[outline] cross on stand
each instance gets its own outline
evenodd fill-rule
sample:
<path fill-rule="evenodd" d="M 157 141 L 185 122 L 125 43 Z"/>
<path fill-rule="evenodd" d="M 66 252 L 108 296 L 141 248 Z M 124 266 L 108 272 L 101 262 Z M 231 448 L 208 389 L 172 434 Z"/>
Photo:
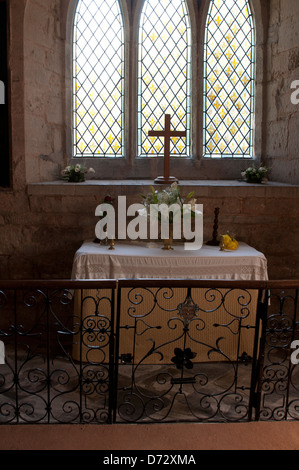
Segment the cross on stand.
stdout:
<path fill-rule="evenodd" d="M 170 176 L 170 139 L 174 137 L 186 137 L 186 131 L 171 131 L 170 125 L 171 119 L 170 115 L 166 113 L 165 118 L 165 129 L 161 131 L 149 131 L 149 137 L 164 137 L 164 176 L 159 176 L 161 177 L 156 178 L 155 183 L 160 184 L 171 184 L 174 182 L 178 182 L 178 179 L 176 177 Z"/>

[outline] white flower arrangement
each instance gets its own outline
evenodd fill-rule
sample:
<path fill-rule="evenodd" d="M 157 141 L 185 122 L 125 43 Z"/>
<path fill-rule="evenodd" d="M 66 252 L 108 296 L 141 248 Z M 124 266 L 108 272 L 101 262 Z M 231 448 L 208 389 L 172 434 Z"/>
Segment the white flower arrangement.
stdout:
<path fill-rule="evenodd" d="M 190 192 L 184 200 L 180 193 L 180 188 L 177 183 L 174 183 L 169 187 L 160 191 L 155 190 L 153 186 L 150 186 L 151 192 L 146 195 L 142 195 L 144 208 L 139 211 L 139 215 L 145 216 L 149 216 L 152 214 L 151 207 L 159 206 L 163 204 L 167 205 L 168 207 L 177 204 L 182 217 L 184 213 L 185 214 L 190 213 L 191 217 L 195 217 L 195 215 L 202 213 L 196 210 L 196 199 L 194 199 L 194 192 Z M 171 213 L 170 216 L 174 217 L 176 215 Z M 158 212 L 159 219 L 161 216 L 160 212 Z"/>
<path fill-rule="evenodd" d="M 258 168 L 253 165 L 241 173 L 242 178 L 247 182 L 252 183 L 259 183 L 266 182 L 267 178 L 266 177 L 269 170 L 269 169 L 262 165 Z"/>
<path fill-rule="evenodd" d="M 86 174 L 91 173 L 95 173 L 95 170 L 92 168 L 87 169 L 87 168 L 79 164 L 75 164 L 77 165 L 70 165 L 65 168 L 62 172 L 62 179 L 67 181 L 70 182 L 84 182 L 85 180 Z"/>

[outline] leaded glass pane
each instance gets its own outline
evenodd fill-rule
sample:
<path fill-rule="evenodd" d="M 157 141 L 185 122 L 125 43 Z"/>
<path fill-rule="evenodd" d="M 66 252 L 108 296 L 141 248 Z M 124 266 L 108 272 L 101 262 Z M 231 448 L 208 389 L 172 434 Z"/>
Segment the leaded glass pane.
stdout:
<path fill-rule="evenodd" d="M 247 0 L 211 0 L 206 27 L 204 73 L 204 156 L 213 158 L 230 157 L 253 158 L 254 101 L 255 59 L 255 35 L 251 10 Z"/>
<path fill-rule="evenodd" d="M 190 128 L 190 116 L 191 38 L 189 19 L 184 0 L 151 0 L 145 1 L 140 22 L 139 39 L 138 104 L 138 155 L 142 157 L 164 155 L 164 139 L 148 137 L 148 130 L 162 130 L 164 126 L 164 114 L 170 114 L 172 130 L 187 131 L 187 137 L 171 139 L 170 156 L 189 156 Z"/>
<path fill-rule="evenodd" d="M 118 0 L 79 0 L 75 17 L 74 30 L 73 56 L 74 60 L 74 105 L 74 156 L 81 157 L 118 157 L 123 156 L 123 103 L 124 81 L 124 56 L 123 23 Z"/>

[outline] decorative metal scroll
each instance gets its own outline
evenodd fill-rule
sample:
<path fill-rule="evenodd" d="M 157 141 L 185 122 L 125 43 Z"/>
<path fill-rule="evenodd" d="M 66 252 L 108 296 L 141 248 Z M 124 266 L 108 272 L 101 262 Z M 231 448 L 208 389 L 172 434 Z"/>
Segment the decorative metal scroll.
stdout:
<path fill-rule="evenodd" d="M 102 423 L 110 422 L 109 388 L 111 371 L 109 346 L 113 324 L 111 320 L 111 292 L 107 296 L 99 291 L 96 297 L 84 294 L 84 291 L 57 290 L 50 292 L 40 289 L 23 292 L 0 292 L 0 308 L 1 318 L 0 339 L 5 343 L 5 365 L 0 366 L 0 424 Z M 88 311 L 85 302 L 89 302 Z"/>
<path fill-rule="evenodd" d="M 132 288 L 122 292 L 121 303 L 123 307 L 118 318 L 117 342 L 120 346 L 119 357 L 124 357 L 123 352 L 130 353 L 130 363 L 120 361 L 118 366 L 116 422 L 145 422 L 198 421 L 202 422 L 247 421 L 251 415 L 252 409 L 251 378 L 253 349 L 256 327 L 257 292 L 214 289 L 158 289 Z M 248 331 L 250 336 L 247 343 L 248 351 L 241 350 L 244 336 Z M 232 341 L 231 347 L 227 346 L 226 341 Z"/>
<path fill-rule="evenodd" d="M 271 292 L 269 312 L 264 329 L 264 354 L 261 363 L 261 371 L 259 385 L 260 402 L 259 406 L 258 419 L 262 421 L 275 420 L 275 421 L 290 420 L 299 420 L 299 371 L 298 358 L 296 354 L 298 347 L 294 342 L 299 339 L 298 298 L 298 291 L 294 292 Z"/>
<path fill-rule="evenodd" d="M 0 334 L 1 350 L 0 373 L 0 424 L 74 424 L 83 423 L 106 424 L 125 422 L 133 423 L 166 422 L 226 422 L 295 420 L 299 420 L 299 355 L 295 349 L 299 340 L 298 301 L 298 287 L 281 293 L 272 289 L 269 298 L 263 290 L 251 290 L 243 288 L 165 287 L 144 284 L 118 288 L 117 304 L 115 303 L 116 281 L 108 288 L 106 284 L 101 287 L 98 281 L 96 287 L 72 288 L 68 287 L 0 288 Z"/>

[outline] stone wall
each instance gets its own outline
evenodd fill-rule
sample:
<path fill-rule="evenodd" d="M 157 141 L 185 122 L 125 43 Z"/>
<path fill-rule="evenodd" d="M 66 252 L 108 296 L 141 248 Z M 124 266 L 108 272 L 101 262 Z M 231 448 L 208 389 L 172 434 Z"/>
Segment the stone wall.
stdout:
<path fill-rule="evenodd" d="M 271 177 L 275 180 L 298 184 L 299 180 L 299 104 L 293 104 L 290 97 L 294 90 L 290 88 L 294 81 L 299 80 L 299 0 L 270 0 L 269 5 L 268 57 L 267 70 L 267 107 L 266 148 L 266 164 L 273 169 Z"/>
<path fill-rule="evenodd" d="M 127 195 L 127 204 L 141 201 L 139 194 L 149 192 L 148 181 L 133 184 L 104 182 L 100 184 L 91 184 L 87 182 L 79 184 L 30 184 L 27 193 L 19 192 L 7 196 L 1 211 L 0 226 L 1 245 L 0 250 L 0 278 L 25 279 L 23 278 L 60 279 L 69 278 L 71 274 L 73 256 L 84 240 L 95 238 L 95 227 L 98 220 L 95 216 L 95 209 L 108 193 L 115 198 L 120 195 Z M 198 203 L 204 204 L 204 237 L 206 241 L 212 238 L 214 214 L 215 207 L 220 207 L 219 234 L 228 230 L 236 234 L 238 239 L 247 243 L 265 254 L 268 260 L 269 274 L 271 279 L 293 279 L 298 277 L 299 246 L 298 242 L 299 236 L 298 218 L 299 214 L 299 187 L 294 187 L 276 184 L 262 185 L 251 185 L 233 182 L 213 182 L 197 184 L 185 182 L 181 184 L 183 196 L 194 190 Z"/>
<path fill-rule="evenodd" d="M 61 25 L 61 0 L 46 1 L 42 0 L 27 0 L 24 22 L 24 80 L 25 84 L 24 105 L 26 172 L 26 181 L 41 181 L 59 178 L 62 167 L 66 157 L 65 126 L 65 68 L 66 56 L 65 47 L 65 32 Z"/>

